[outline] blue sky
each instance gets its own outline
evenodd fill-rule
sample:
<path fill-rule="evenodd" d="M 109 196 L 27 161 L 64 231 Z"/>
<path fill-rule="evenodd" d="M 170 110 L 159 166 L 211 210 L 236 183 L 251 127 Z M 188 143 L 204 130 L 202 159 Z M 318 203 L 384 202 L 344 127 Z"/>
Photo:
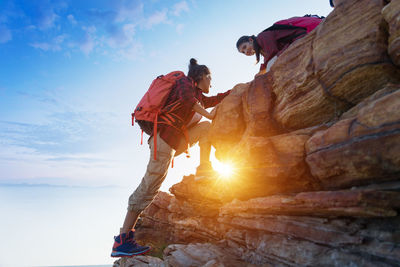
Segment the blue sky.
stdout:
<path fill-rule="evenodd" d="M 37 183 L 98 186 L 107 185 L 128 185 L 133 187 L 140 181 L 148 160 L 147 145 L 139 146 L 140 128 L 130 126 L 130 113 L 155 76 L 175 70 L 187 71 L 187 65 L 191 57 L 197 58 L 200 64 L 206 64 L 211 70 L 213 76 L 211 94 L 226 91 L 238 83 L 252 80 L 258 69 L 254 64 L 255 59 L 239 54 L 234 46 L 240 35 L 257 34 L 275 21 L 298 15 L 311 14 L 328 15 L 331 9 L 328 1 L 315 0 L 257 1 L 196 1 L 192 0 L 162 1 L 102 1 L 89 0 L 85 1 L 59 0 L 18 1 L 0 0 L 0 183 Z M 194 148 L 191 159 L 178 158 L 174 169 L 170 171 L 168 186 L 194 170 L 198 160 L 198 150 Z"/>

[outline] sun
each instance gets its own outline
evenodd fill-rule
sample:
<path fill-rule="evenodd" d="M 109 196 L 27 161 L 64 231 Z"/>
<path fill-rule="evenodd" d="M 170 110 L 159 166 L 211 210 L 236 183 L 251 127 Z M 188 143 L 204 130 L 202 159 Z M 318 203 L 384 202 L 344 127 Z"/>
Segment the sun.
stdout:
<path fill-rule="evenodd" d="M 231 164 L 225 162 L 221 162 L 215 159 L 212 163 L 213 169 L 219 173 L 220 177 L 224 178 L 228 178 L 232 176 L 234 170 Z"/>

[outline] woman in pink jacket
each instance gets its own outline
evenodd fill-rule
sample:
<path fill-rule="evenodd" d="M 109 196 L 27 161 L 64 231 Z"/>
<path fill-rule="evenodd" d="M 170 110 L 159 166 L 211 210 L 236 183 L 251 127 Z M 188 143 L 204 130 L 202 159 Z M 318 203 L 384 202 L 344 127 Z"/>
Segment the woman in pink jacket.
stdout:
<path fill-rule="evenodd" d="M 267 66 L 268 62 L 276 56 L 278 56 L 284 52 L 289 46 L 293 42 L 301 38 L 318 26 L 323 19 L 316 16 L 307 15 L 303 17 L 294 17 L 274 23 L 273 25 L 257 35 L 257 37 L 253 35 L 251 36 L 243 36 L 238 39 L 236 46 L 239 52 L 249 56 L 256 55 L 257 64 L 260 60 L 260 55 L 264 56 L 264 61 L 260 68 L 260 73 L 264 73 L 270 69 Z"/>

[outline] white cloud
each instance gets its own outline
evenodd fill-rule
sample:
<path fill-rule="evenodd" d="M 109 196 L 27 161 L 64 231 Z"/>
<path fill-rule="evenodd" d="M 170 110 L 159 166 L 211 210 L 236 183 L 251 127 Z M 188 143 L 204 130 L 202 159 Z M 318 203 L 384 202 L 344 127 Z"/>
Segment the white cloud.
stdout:
<path fill-rule="evenodd" d="M 184 29 L 184 25 L 183 24 L 179 24 L 176 26 L 176 30 L 178 34 L 182 34 Z"/>
<path fill-rule="evenodd" d="M 135 4 L 137 3 L 133 3 L 129 5 L 124 5 L 119 7 L 117 13 L 115 20 L 115 22 L 119 22 L 117 23 L 128 21 L 128 22 L 139 21 L 141 17 L 142 17 L 144 4 L 143 3 Z"/>
<path fill-rule="evenodd" d="M 65 185 L 90 185 L 95 186 L 121 182 L 119 180 L 110 182 L 110 177 L 114 177 L 113 173 L 118 169 L 122 176 L 129 177 L 129 168 L 130 164 L 128 155 L 116 154 L 112 155 L 105 153 L 84 152 L 78 153 L 52 153 L 40 152 L 31 148 L 5 144 L 0 144 L 0 169 L 2 170 L 0 174 L 0 181 L 6 180 L 10 183 L 23 181 L 26 183 L 43 183 Z"/>
<path fill-rule="evenodd" d="M 101 38 L 112 48 L 120 47 L 126 45 L 128 41 L 128 38 L 125 33 L 123 29 L 124 28 L 119 25 L 113 24 L 109 24 L 107 28 L 107 37 Z"/>
<path fill-rule="evenodd" d="M 37 49 L 40 49 L 44 51 L 49 51 L 51 46 L 50 44 L 45 42 L 41 42 L 41 43 L 36 42 L 31 44 L 29 44 L 33 47 Z"/>
<path fill-rule="evenodd" d="M 54 177 L 65 178 L 66 183 L 79 176 L 79 181 L 97 178 L 93 183 L 98 183 L 100 179 L 113 177 L 114 170 L 123 171 L 122 176 L 129 177 L 129 168 L 131 168 L 130 156 L 132 149 L 126 149 L 132 145 L 130 141 L 131 132 L 127 135 L 122 131 L 116 134 L 116 126 L 120 125 L 115 119 L 121 116 L 111 113 L 97 112 L 91 113 L 75 112 L 64 112 L 50 115 L 44 123 L 23 123 L 0 120 L 0 179 L 15 179 L 45 177 Z"/>
<path fill-rule="evenodd" d="M 182 2 L 177 3 L 173 6 L 173 10 L 171 11 L 173 15 L 178 16 L 183 12 L 189 12 L 189 8 L 187 3 L 186 1 L 182 1 Z"/>
<path fill-rule="evenodd" d="M 117 61 L 122 59 L 127 60 L 133 60 L 137 58 L 142 52 L 142 45 L 134 39 L 136 29 L 136 25 L 128 23 L 121 26 L 115 26 L 109 38 L 102 38 L 100 41 L 103 43 L 108 45 L 111 49 L 111 50 L 104 49 L 104 55 L 108 54 L 108 51 L 113 51 L 111 52 Z"/>
<path fill-rule="evenodd" d="M 92 26 L 88 27 L 82 27 L 82 29 L 86 32 L 83 40 L 79 45 L 80 49 L 85 55 L 89 55 L 93 50 L 95 46 L 96 42 L 95 39 L 96 27 Z"/>
<path fill-rule="evenodd" d="M 66 34 L 61 34 L 63 35 L 59 35 L 54 38 L 54 43 L 58 44 L 62 44 L 65 39 L 67 36 Z"/>
<path fill-rule="evenodd" d="M 90 34 L 92 34 L 96 33 L 97 30 L 95 26 L 88 26 L 90 27 L 83 26 L 82 29 L 86 32 Z"/>
<path fill-rule="evenodd" d="M 148 18 L 146 22 L 146 26 L 147 28 L 151 28 L 156 25 L 163 23 L 167 23 L 168 21 L 167 14 L 167 10 L 162 10 L 164 11 L 158 11 L 153 14 Z"/>
<path fill-rule="evenodd" d="M 94 40 L 89 36 L 80 44 L 80 50 L 86 55 L 88 55 L 93 51 L 95 44 Z"/>
<path fill-rule="evenodd" d="M 138 43 L 133 43 L 135 44 L 131 44 L 129 47 L 122 49 L 120 49 L 118 53 L 119 54 L 119 58 L 133 60 L 137 58 L 143 51 L 143 47 L 142 44 Z"/>
<path fill-rule="evenodd" d="M 53 91 L 47 90 L 39 90 L 41 91 L 35 90 L 28 90 L 24 91 L 18 91 L 17 94 L 23 97 L 28 98 L 33 101 L 37 101 L 44 105 L 50 105 L 57 106 L 57 108 L 60 108 L 59 103 L 61 102 L 57 98 Z M 47 71 L 41 71 L 41 75 L 44 79 L 48 77 L 48 75 Z"/>
<path fill-rule="evenodd" d="M 69 14 L 67 17 L 68 21 L 73 25 L 76 25 L 77 23 L 76 19 L 75 18 L 72 14 Z"/>
<path fill-rule="evenodd" d="M 108 45 L 112 48 L 116 48 L 125 47 L 131 46 L 134 42 L 133 37 L 135 33 L 135 25 L 133 24 L 124 24 L 126 25 L 119 26 L 115 26 L 113 27 L 113 31 L 110 31 L 111 36 L 106 41 Z"/>
<path fill-rule="evenodd" d="M 67 57 L 71 57 L 73 51 L 80 51 L 87 56 L 92 53 L 98 53 L 104 55 L 109 55 L 113 58 L 124 59 L 136 59 L 142 51 L 141 45 L 136 39 L 137 31 L 146 31 L 160 24 L 168 24 L 180 34 L 184 31 L 184 24 L 176 24 L 172 22 L 171 16 L 178 16 L 185 12 L 189 11 L 188 2 L 182 0 L 169 8 L 165 8 L 154 12 L 145 17 L 144 14 L 144 1 L 126 1 L 122 0 L 117 2 L 110 9 L 94 8 L 87 10 L 89 20 L 77 21 L 74 13 L 70 10 L 62 17 L 70 25 L 78 25 L 82 23 L 80 37 L 73 33 L 70 34 L 65 42 L 62 38 L 32 40 L 30 46 L 43 51 L 63 51 Z M 33 30 L 41 29 L 41 30 L 60 27 L 60 30 L 66 30 L 62 28 L 63 24 L 56 23 L 60 20 L 61 13 L 59 13 L 62 7 L 50 6 L 42 10 L 41 14 L 31 26 Z M 74 31 L 79 30 L 75 27 Z"/>
<path fill-rule="evenodd" d="M 50 6 L 46 8 L 40 10 L 40 15 L 38 18 L 38 28 L 41 30 L 46 30 L 54 27 L 56 21 L 59 17 L 54 11 L 52 7 Z"/>
<path fill-rule="evenodd" d="M 44 51 L 59 51 L 61 50 L 61 46 L 67 36 L 64 34 L 62 34 L 57 36 L 50 42 L 37 42 L 30 44 L 32 47 L 43 50 Z"/>
<path fill-rule="evenodd" d="M 37 42 L 30 44 L 32 47 L 43 50 L 44 51 L 59 51 L 63 48 L 61 46 L 64 41 L 66 37 L 66 35 L 58 35 L 50 42 Z"/>
<path fill-rule="evenodd" d="M 6 26 L 2 25 L 0 25 L 0 43 L 5 43 L 11 40 L 12 40 L 12 36 L 11 32 Z"/>
<path fill-rule="evenodd" d="M 132 37 L 133 37 L 133 36 L 135 32 L 135 25 L 133 24 L 125 24 L 123 27 L 124 32 L 127 36 Z"/>

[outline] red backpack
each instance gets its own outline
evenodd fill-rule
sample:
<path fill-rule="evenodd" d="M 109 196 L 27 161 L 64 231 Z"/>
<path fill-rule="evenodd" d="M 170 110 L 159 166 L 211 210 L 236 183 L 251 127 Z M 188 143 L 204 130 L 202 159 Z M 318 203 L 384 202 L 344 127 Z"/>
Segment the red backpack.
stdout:
<path fill-rule="evenodd" d="M 185 76 L 183 72 L 179 71 L 174 71 L 166 75 L 161 75 L 154 79 L 148 90 L 142 98 L 132 114 L 132 125 L 134 125 L 134 121 L 138 122 L 138 123 L 142 130 L 141 139 L 141 144 L 143 141 L 143 131 L 150 135 L 153 134 L 154 138 L 154 159 L 156 159 L 157 144 L 156 140 L 157 136 L 157 126 L 158 118 L 161 114 L 165 113 L 164 107 L 167 99 L 172 89 L 176 85 L 176 81 L 181 78 Z M 148 127 L 145 127 L 146 123 L 148 124 L 149 122 L 153 124 L 153 133 L 149 132 Z"/>
<path fill-rule="evenodd" d="M 305 29 L 308 34 L 310 32 L 318 26 L 324 17 L 320 17 L 315 15 L 306 15 L 302 17 L 294 17 L 276 22 L 270 27 L 263 31 L 285 30 L 288 29 L 292 29 L 301 28 Z"/>

